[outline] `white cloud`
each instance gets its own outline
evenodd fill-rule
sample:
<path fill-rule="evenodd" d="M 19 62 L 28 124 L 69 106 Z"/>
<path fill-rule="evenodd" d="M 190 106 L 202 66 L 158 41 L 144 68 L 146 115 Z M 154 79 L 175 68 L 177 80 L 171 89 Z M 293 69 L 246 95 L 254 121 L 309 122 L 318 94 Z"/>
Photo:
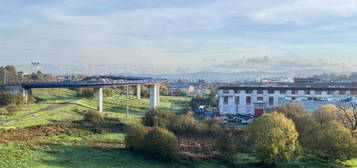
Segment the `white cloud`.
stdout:
<path fill-rule="evenodd" d="M 253 19 L 257 21 L 272 23 L 284 23 L 305 24 L 327 19 L 344 18 L 357 16 L 357 0 L 295 0 L 293 1 L 287 1 L 283 4 L 273 7 L 269 7 L 265 9 L 251 13 L 250 16 Z"/>
<path fill-rule="evenodd" d="M 315 58 L 303 58 L 299 57 L 287 58 L 282 58 L 271 56 L 264 56 L 260 57 L 241 57 L 235 60 L 228 61 L 224 63 L 214 65 L 215 68 L 225 71 L 230 70 L 231 72 L 248 71 L 254 70 L 255 71 L 280 72 L 288 71 L 315 70 L 323 70 L 328 71 L 341 72 L 342 68 L 342 65 L 346 66 L 346 70 L 351 71 L 356 71 L 357 62 L 356 64 L 357 59 L 342 60 L 338 60 Z"/>
<path fill-rule="evenodd" d="M 209 69 L 217 63 L 202 62 L 201 60 L 212 60 L 225 61 L 234 60 L 244 56 L 248 59 L 267 54 L 283 58 L 290 57 L 295 54 L 300 56 L 316 58 L 330 58 L 338 55 L 347 58 L 353 57 L 357 52 L 354 45 L 332 44 L 328 45 L 290 44 L 283 40 L 294 38 L 294 30 L 283 32 L 264 38 L 258 35 L 264 34 L 264 25 L 259 22 L 276 23 L 308 23 L 331 17 L 348 17 L 356 14 L 356 3 L 349 0 L 340 0 L 341 4 L 332 0 L 296 1 L 277 0 L 273 1 L 263 0 L 239 1 L 227 0 L 213 1 L 191 5 L 167 6 L 115 10 L 115 6 L 110 6 L 116 0 L 108 0 L 104 2 L 100 0 L 91 1 L 87 0 L 67 0 L 49 3 L 24 6 L 12 13 L 16 19 L 0 19 L 0 61 L 8 63 L 21 60 L 23 64 L 27 64 L 32 60 L 69 67 L 86 66 L 90 67 L 94 63 L 107 66 L 105 71 L 119 71 L 128 64 L 134 72 L 174 72 L 178 70 L 189 72 Z M 258 21 L 257 25 L 252 26 L 262 27 L 262 30 L 251 30 L 252 27 L 246 27 L 240 22 L 251 22 L 247 19 Z M 338 26 L 322 25 L 320 31 L 342 29 Z M 245 31 L 255 35 L 254 37 L 241 37 L 235 33 L 240 31 Z M 98 12 L 92 12 L 99 2 L 101 7 L 112 9 Z M 225 28 L 230 28 L 231 32 L 218 32 Z M 238 23 L 232 27 L 231 23 Z M 351 24 L 347 27 L 356 26 Z"/>

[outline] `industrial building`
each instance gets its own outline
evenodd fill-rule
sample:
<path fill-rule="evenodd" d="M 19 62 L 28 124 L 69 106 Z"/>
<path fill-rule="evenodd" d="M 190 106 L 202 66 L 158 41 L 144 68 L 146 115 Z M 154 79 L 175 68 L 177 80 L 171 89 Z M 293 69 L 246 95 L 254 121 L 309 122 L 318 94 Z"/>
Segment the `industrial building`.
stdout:
<path fill-rule="evenodd" d="M 256 116 L 261 116 L 263 113 L 270 112 L 276 107 L 283 104 L 294 103 L 300 103 L 307 111 L 312 110 L 327 104 L 336 104 L 339 102 L 354 101 L 357 96 L 357 83 L 333 83 L 314 80 L 304 80 L 298 79 L 298 81 L 287 83 L 262 83 L 261 86 L 242 86 L 220 87 L 218 95 L 219 97 L 219 110 L 220 114 L 252 114 Z"/>

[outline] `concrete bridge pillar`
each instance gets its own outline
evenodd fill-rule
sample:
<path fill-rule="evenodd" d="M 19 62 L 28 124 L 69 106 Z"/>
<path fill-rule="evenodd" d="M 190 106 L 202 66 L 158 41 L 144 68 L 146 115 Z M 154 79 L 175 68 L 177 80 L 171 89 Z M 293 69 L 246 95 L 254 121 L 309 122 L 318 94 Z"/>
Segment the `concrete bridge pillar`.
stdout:
<path fill-rule="evenodd" d="M 28 90 L 24 88 L 22 88 L 23 100 L 24 103 L 27 104 L 28 104 Z"/>
<path fill-rule="evenodd" d="M 151 85 L 150 88 L 150 109 L 156 109 L 160 103 L 160 85 Z"/>
<path fill-rule="evenodd" d="M 100 113 L 101 112 L 103 111 L 103 89 L 102 88 L 98 88 L 97 91 L 97 97 L 98 95 L 97 102 L 98 100 L 97 109 Z"/>
<path fill-rule="evenodd" d="M 141 99 L 141 85 L 137 85 L 137 92 L 136 90 L 137 98 L 140 99 Z"/>

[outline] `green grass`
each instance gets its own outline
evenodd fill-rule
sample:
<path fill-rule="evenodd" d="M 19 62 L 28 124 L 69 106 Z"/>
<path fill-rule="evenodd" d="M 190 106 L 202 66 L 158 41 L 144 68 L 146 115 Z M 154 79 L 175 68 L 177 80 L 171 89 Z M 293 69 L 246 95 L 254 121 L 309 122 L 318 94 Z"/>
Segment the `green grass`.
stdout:
<path fill-rule="evenodd" d="M 16 119 L 0 126 L 3 127 L 13 126 L 18 127 L 25 127 L 33 125 L 47 124 L 56 121 L 75 119 L 80 119 L 87 109 L 97 109 L 97 102 L 96 98 L 90 99 L 76 97 L 76 92 L 68 89 L 33 89 L 33 95 L 45 100 L 37 104 L 25 105 L 19 106 L 19 112 L 14 115 L 0 115 L 0 120 Z M 133 96 L 129 96 L 129 116 L 126 117 L 126 96 L 114 96 L 112 97 L 104 97 L 103 102 L 104 114 L 114 117 L 118 117 L 125 123 L 136 123 L 140 121 L 145 112 L 149 110 L 150 100 L 146 98 L 138 99 Z M 160 96 L 160 110 L 180 111 L 184 109 L 190 98 L 178 97 Z M 39 110 L 51 105 L 66 102 L 68 105 L 51 110 L 40 112 L 30 116 L 28 114 Z M 77 108 L 81 113 L 75 112 Z M 0 108 L 0 113 L 4 110 Z M 175 104 L 172 107 L 171 103 Z"/>
<path fill-rule="evenodd" d="M 354 159 L 343 162 L 344 165 L 348 167 L 352 167 L 357 168 L 357 158 L 355 159 Z"/>
<path fill-rule="evenodd" d="M 137 168 L 142 167 L 159 168 L 174 167 L 183 168 L 189 166 L 183 165 L 174 165 L 170 163 L 164 163 L 148 159 L 144 157 L 126 150 L 124 147 L 125 132 L 110 132 L 103 134 L 96 134 L 76 136 L 71 136 L 66 134 L 62 134 L 52 137 L 44 137 L 37 140 L 24 142 L 13 142 L 5 144 L 0 143 L 0 167 L 19 168 L 90 168 L 100 167 L 107 168 Z M 24 105 L 18 106 L 21 110 L 16 114 L 12 116 L 6 115 L 1 115 L 0 120 L 19 118 L 0 126 L 3 127 L 9 126 L 22 127 L 52 123 L 56 121 L 81 119 L 84 113 L 89 109 L 96 109 L 97 98 L 91 99 L 77 98 L 75 92 L 67 89 L 33 89 L 33 95 L 45 100 L 38 104 Z M 114 96 L 112 97 L 104 97 L 104 110 L 103 114 L 114 117 L 119 117 L 121 121 L 127 124 L 139 122 L 144 113 L 149 110 L 149 99 L 138 99 L 133 96 L 129 96 L 129 115 L 126 119 L 126 100 L 125 96 Z M 160 101 L 160 109 L 178 112 L 184 109 L 190 99 L 183 97 L 177 97 L 161 96 Z M 339 165 L 324 163 L 305 156 L 294 162 L 277 165 L 277 167 L 298 168 L 338 167 Z M 259 167 L 259 162 L 252 155 L 246 154 L 238 154 L 236 160 L 240 167 Z M 33 116 L 26 115 L 48 106 L 68 101 L 68 105 L 51 110 L 40 112 Z M 192 167 L 205 168 L 226 168 L 225 165 L 205 162 Z M 357 159 L 342 162 L 346 167 L 357 167 Z M 110 146 L 114 143 L 119 146 Z M 237 127 L 245 127 L 243 126 L 231 125 Z M 0 113 L 5 109 L 0 109 Z M 171 102 L 175 103 L 172 106 Z"/>
<path fill-rule="evenodd" d="M 124 146 L 108 147 L 104 145 L 100 146 L 91 146 L 90 144 L 94 142 L 123 144 L 125 136 L 122 132 L 115 132 L 114 133 L 98 134 L 75 136 L 71 136 L 63 134 L 52 137 L 45 137 L 35 141 L 21 142 L 15 142 L 7 144 L 0 144 L 0 167 L 19 168 L 100 168 L 172 168 L 170 167 L 184 168 L 188 166 L 182 165 L 174 165 L 168 162 L 161 162 L 149 159 L 126 150 Z M 217 167 L 226 168 L 225 166 L 208 163 L 204 163 L 206 164 L 194 166 L 197 167 L 213 168 Z"/>
<path fill-rule="evenodd" d="M 173 165 L 170 163 L 163 163 L 144 158 L 140 155 L 134 154 L 126 150 L 123 145 L 118 148 L 95 147 L 81 144 L 88 142 L 113 142 L 124 143 L 125 134 L 121 132 L 112 132 L 114 133 L 88 135 L 84 136 L 71 136 L 64 134 L 49 138 L 45 137 L 37 141 L 19 142 L 14 142 L 6 144 L 0 144 L 0 167 L 23 168 L 23 167 L 30 168 L 34 167 L 39 168 L 68 168 L 70 167 L 83 168 L 101 167 L 106 168 L 125 168 L 148 167 L 152 168 L 179 167 L 187 167 L 180 165 Z M 14 116 L 3 116 L 3 119 L 12 119 L 20 117 L 1 126 L 9 126 L 24 127 L 51 123 L 55 121 L 70 119 L 80 119 L 86 110 L 91 109 L 96 109 L 96 99 L 83 99 L 76 97 L 75 92 L 67 89 L 33 89 L 33 95 L 45 100 L 39 104 L 23 105 L 21 111 Z M 149 99 L 143 99 L 139 100 L 134 97 L 130 97 L 129 102 L 129 109 L 130 115 L 126 119 L 126 100 L 124 96 L 115 96 L 113 97 L 104 97 L 104 114 L 115 117 L 119 117 L 123 122 L 128 123 L 139 122 L 144 113 L 149 110 Z M 186 102 L 190 99 L 182 97 L 169 97 L 161 96 L 160 108 L 164 110 L 179 111 L 185 108 Z M 37 113 L 33 116 L 28 116 L 29 113 L 34 112 L 51 105 L 68 101 L 69 104 L 55 109 Z M 223 167 L 213 164 L 207 163 L 203 165 L 198 165 L 198 167 Z M 174 108 L 172 108 L 171 102 L 175 103 Z"/>

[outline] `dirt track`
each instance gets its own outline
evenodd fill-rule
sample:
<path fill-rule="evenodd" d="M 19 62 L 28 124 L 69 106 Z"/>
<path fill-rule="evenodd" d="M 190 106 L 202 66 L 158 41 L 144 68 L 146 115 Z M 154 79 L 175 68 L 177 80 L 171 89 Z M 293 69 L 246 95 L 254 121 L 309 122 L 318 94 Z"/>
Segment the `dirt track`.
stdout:
<path fill-rule="evenodd" d="M 24 117 L 33 115 L 40 112 L 52 110 L 62 107 L 69 105 L 69 102 L 61 102 L 63 103 L 54 104 L 46 107 L 34 112 L 26 114 L 26 115 L 21 116 L 17 117 L 7 120 L 2 120 L 0 121 L 0 125 L 2 125 L 8 122 L 20 119 Z"/>

